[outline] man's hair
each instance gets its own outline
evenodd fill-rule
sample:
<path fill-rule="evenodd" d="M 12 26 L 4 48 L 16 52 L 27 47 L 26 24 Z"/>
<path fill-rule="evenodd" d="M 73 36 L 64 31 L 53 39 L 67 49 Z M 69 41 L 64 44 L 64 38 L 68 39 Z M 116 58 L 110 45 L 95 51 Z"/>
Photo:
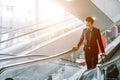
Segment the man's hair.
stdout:
<path fill-rule="evenodd" d="M 89 16 L 90 17 L 86 17 L 86 21 L 92 22 L 90 23 L 93 24 L 94 22 L 93 18 Z"/>

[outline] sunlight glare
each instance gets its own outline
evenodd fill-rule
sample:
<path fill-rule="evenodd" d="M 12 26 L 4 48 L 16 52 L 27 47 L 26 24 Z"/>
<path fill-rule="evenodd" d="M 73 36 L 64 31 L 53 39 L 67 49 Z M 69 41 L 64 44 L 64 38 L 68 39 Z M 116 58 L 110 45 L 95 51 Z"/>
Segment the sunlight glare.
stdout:
<path fill-rule="evenodd" d="M 64 9 L 54 2 L 50 0 L 40 0 L 39 3 L 39 13 L 40 17 L 39 15 L 40 20 L 52 20 L 61 16 L 64 15 L 64 11 L 65 13 Z"/>

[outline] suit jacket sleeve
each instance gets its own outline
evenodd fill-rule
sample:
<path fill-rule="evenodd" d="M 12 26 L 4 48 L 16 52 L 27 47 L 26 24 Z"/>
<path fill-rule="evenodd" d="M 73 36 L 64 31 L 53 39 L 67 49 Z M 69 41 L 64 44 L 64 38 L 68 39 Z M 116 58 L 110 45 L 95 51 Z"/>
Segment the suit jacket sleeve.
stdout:
<path fill-rule="evenodd" d="M 103 54 L 104 51 L 105 53 L 103 45 L 101 38 L 100 30 L 98 28 L 98 42 L 100 46 L 100 48 Z"/>

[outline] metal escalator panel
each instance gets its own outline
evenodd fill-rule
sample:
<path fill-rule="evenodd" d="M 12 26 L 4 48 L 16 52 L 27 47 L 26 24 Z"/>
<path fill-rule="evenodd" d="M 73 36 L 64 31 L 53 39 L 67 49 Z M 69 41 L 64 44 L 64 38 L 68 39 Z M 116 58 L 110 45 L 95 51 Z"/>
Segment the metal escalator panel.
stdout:
<path fill-rule="evenodd" d="M 96 69 L 87 70 L 83 73 L 79 80 L 92 80 L 97 79 L 97 69 L 95 68 Z"/>

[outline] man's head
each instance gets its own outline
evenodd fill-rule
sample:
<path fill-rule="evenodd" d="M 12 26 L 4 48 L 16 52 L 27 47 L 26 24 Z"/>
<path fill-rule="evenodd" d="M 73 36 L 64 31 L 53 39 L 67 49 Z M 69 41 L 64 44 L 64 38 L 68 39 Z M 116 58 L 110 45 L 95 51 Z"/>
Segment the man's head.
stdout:
<path fill-rule="evenodd" d="M 88 16 L 90 17 L 86 17 L 85 21 L 87 26 L 89 27 L 93 25 L 94 21 L 92 17 Z"/>

